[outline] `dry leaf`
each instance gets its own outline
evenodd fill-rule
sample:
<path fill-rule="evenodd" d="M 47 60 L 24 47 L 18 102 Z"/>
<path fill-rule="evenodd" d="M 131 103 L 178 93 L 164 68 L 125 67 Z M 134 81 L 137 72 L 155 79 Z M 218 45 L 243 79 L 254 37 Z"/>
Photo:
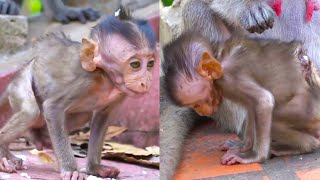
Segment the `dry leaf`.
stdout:
<path fill-rule="evenodd" d="M 107 142 L 106 145 L 110 145 L 112 147 L 111 151 L 110 149 L 106 149 L 102 152 L 105 153 L 109 153 L 107 152 L 114 153 L 122 153 L 137 156 L 148 156 L 152 155 L 152 153 L 140 148 L 138 148 L 132 145 L 125 144 L 121 144 L 113 142 Z"/>
<path fill-rule="evenodd" d="M 105 140 L 110 140 L 110 139 L 123 133 L 123 132 L 127 130 L 127 128 L 123 127 L 113 126 L 109 126 L 106 133 L 105 138 Z"/>
<path fill-rule="evenodd" d="M 146 147 L 146 150 L 151 153 L 151 154 L 155 156 L 159 156 L 160 154 L 160 148 L 157 146 L 149 146 L 151 147 Z"/>
<path fill-rule="evenodd" d="M 30 153 L 38 156 L 41 161 L 45 163 L 50 164 L 54 163 L 54 160 L 51 158 L 52 157 L 45 152 L 43 151 L 39 151 L 36 149 L 34 149 L 30 151 Z"/>
<path fill-rule="evenodd" d="M 145 156 L 147 157 L 141 156 L 135 156 L 129 155 L 122 153 L 111 153 L 107 152 L 109 153 L 103 154 L 103 157 L 112 158 L 117 158 L 123 160 L 127 162 L 139 164 L 156 167 L 159 168 L 160 164 L 160 157 L 150 156 Z"/>

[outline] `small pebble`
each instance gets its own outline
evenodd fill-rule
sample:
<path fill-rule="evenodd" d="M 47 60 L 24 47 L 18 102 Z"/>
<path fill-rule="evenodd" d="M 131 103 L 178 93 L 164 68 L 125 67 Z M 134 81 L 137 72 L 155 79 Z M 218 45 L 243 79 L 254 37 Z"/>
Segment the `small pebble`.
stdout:
<path fill-rule="evenodd" d="M 31 178 L 27 173 L 22 173 L 19 175 L 28 179 L 32 179 Z"/>
<path fill-rule="evenodd" d="M 0 178 L 1 179 L 11 179 L 11 176 L 6 174 L 5 175 L 1 175 Z"/>
<path fill-rule="evenodd" d="M 142 174 L 145 175 L 148 173 L 146 171 L 142 171 Z"/>
<path fill-rule="evenodd" d="M 104 179 L 91 175 L 89 176 L 88 176 L 87 180 L 102 180 Z"/>

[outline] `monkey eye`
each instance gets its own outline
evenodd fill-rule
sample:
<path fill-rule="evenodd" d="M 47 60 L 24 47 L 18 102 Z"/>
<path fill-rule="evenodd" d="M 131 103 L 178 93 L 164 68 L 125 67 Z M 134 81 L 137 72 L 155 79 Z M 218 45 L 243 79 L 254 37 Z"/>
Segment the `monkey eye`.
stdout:
<path fill-rule="evenodd" d="M 154 60 L 152 60 L 148 62 L 147 67 L 153 67 L 154 65 Z"/>
<path fill-rule="evenodd" d="M 131 62 L 130 65 L 131 67 L 135 69 L 140 68 L 140 62 L 138 61 L 133 61 L 135 62 Z"/>

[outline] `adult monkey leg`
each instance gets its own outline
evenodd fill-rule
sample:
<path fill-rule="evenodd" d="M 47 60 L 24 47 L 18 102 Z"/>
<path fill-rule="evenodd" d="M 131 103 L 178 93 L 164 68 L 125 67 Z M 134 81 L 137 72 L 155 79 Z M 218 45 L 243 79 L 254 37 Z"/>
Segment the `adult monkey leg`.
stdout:
<path fill-rule="evenodd" d="M 88 155 L 87 172 L 88 174 L 97 175 L 101 177 L 117 177 L 120 172 L 117 168 L 106 166 L 100 164 L 101 160 L 101 153 L 104 141 L 106 129 L 106 118 L 108 114 L 108 110 L 106 108 L 105 110 L 100 112 L 96 112 L 93 117 L 90 128 L 90 132 L 88 151 Z"/>

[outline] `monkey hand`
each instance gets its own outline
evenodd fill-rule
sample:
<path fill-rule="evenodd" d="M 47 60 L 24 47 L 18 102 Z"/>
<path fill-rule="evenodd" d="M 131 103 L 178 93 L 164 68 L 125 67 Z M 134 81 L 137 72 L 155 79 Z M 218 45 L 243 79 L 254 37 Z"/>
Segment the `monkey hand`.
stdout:
<path fill-rule="evenodd" d="M 273 27 L 274 18 L 276 14 L 275 13 L 271 7 L 265 2 L 264 1 L 260 2 L 261 1 L 257 2 L 255 1 L 251 3 L 249 3 L 238 11 L 240 13 L 239 18 L 240 25 L 244 28 L 251 33 L 258 33 L 260 34 L 266 30 Z"/>
<path fill-rule="evenodd" d="M 19 13 L 19 7 L 17 3 L 16 3 L 12 0 L 0 0 L 0 14 L 11 15 L 18 15 Z"/>
<path fill-rule="evenodd" d="M 231 165 L 240 163 L 241 164 L 245 164 L 262 162 L 267 159 L 267 156 L 258 156 L 258 153 L 255 152 L 251 150 L 244 152 L 240 152 L 236 151 L 232 152 L 228 151 L 222 158 L 221 163 L 224 165 Z"/>
<path fill-rule="evenodd" d="M 23 160 L 14 156 L 10 156 L 8 160 L 6 157 L 3 157 L 0 161 L 0 172 L 13 173 L 17 171 L 17 170 L 21 170 L 26 169 L 26 166 L 23 165 Z"/>
<path fill-rule="evenodd" d="M 119 175 L 120 171 L 117 168 L 108 166 L 100 165 L 92 165 L 87 168 L 87 173 L 93 175 L 105 178 L 115 178 Z"/>
<path fill-rule="evenodd" d="M 55 10 L 59 12 L 54 12 L 54 19 L 65 24 L 70 23 L 68 22 L 73 21 L 77 20 L 84 24 L 87 20 L 92 21 L 94 21 L 101 17 L 98 11 L 92 8 L 76 8 L 64 6 L 65 7 L 57 10 Z"/>

